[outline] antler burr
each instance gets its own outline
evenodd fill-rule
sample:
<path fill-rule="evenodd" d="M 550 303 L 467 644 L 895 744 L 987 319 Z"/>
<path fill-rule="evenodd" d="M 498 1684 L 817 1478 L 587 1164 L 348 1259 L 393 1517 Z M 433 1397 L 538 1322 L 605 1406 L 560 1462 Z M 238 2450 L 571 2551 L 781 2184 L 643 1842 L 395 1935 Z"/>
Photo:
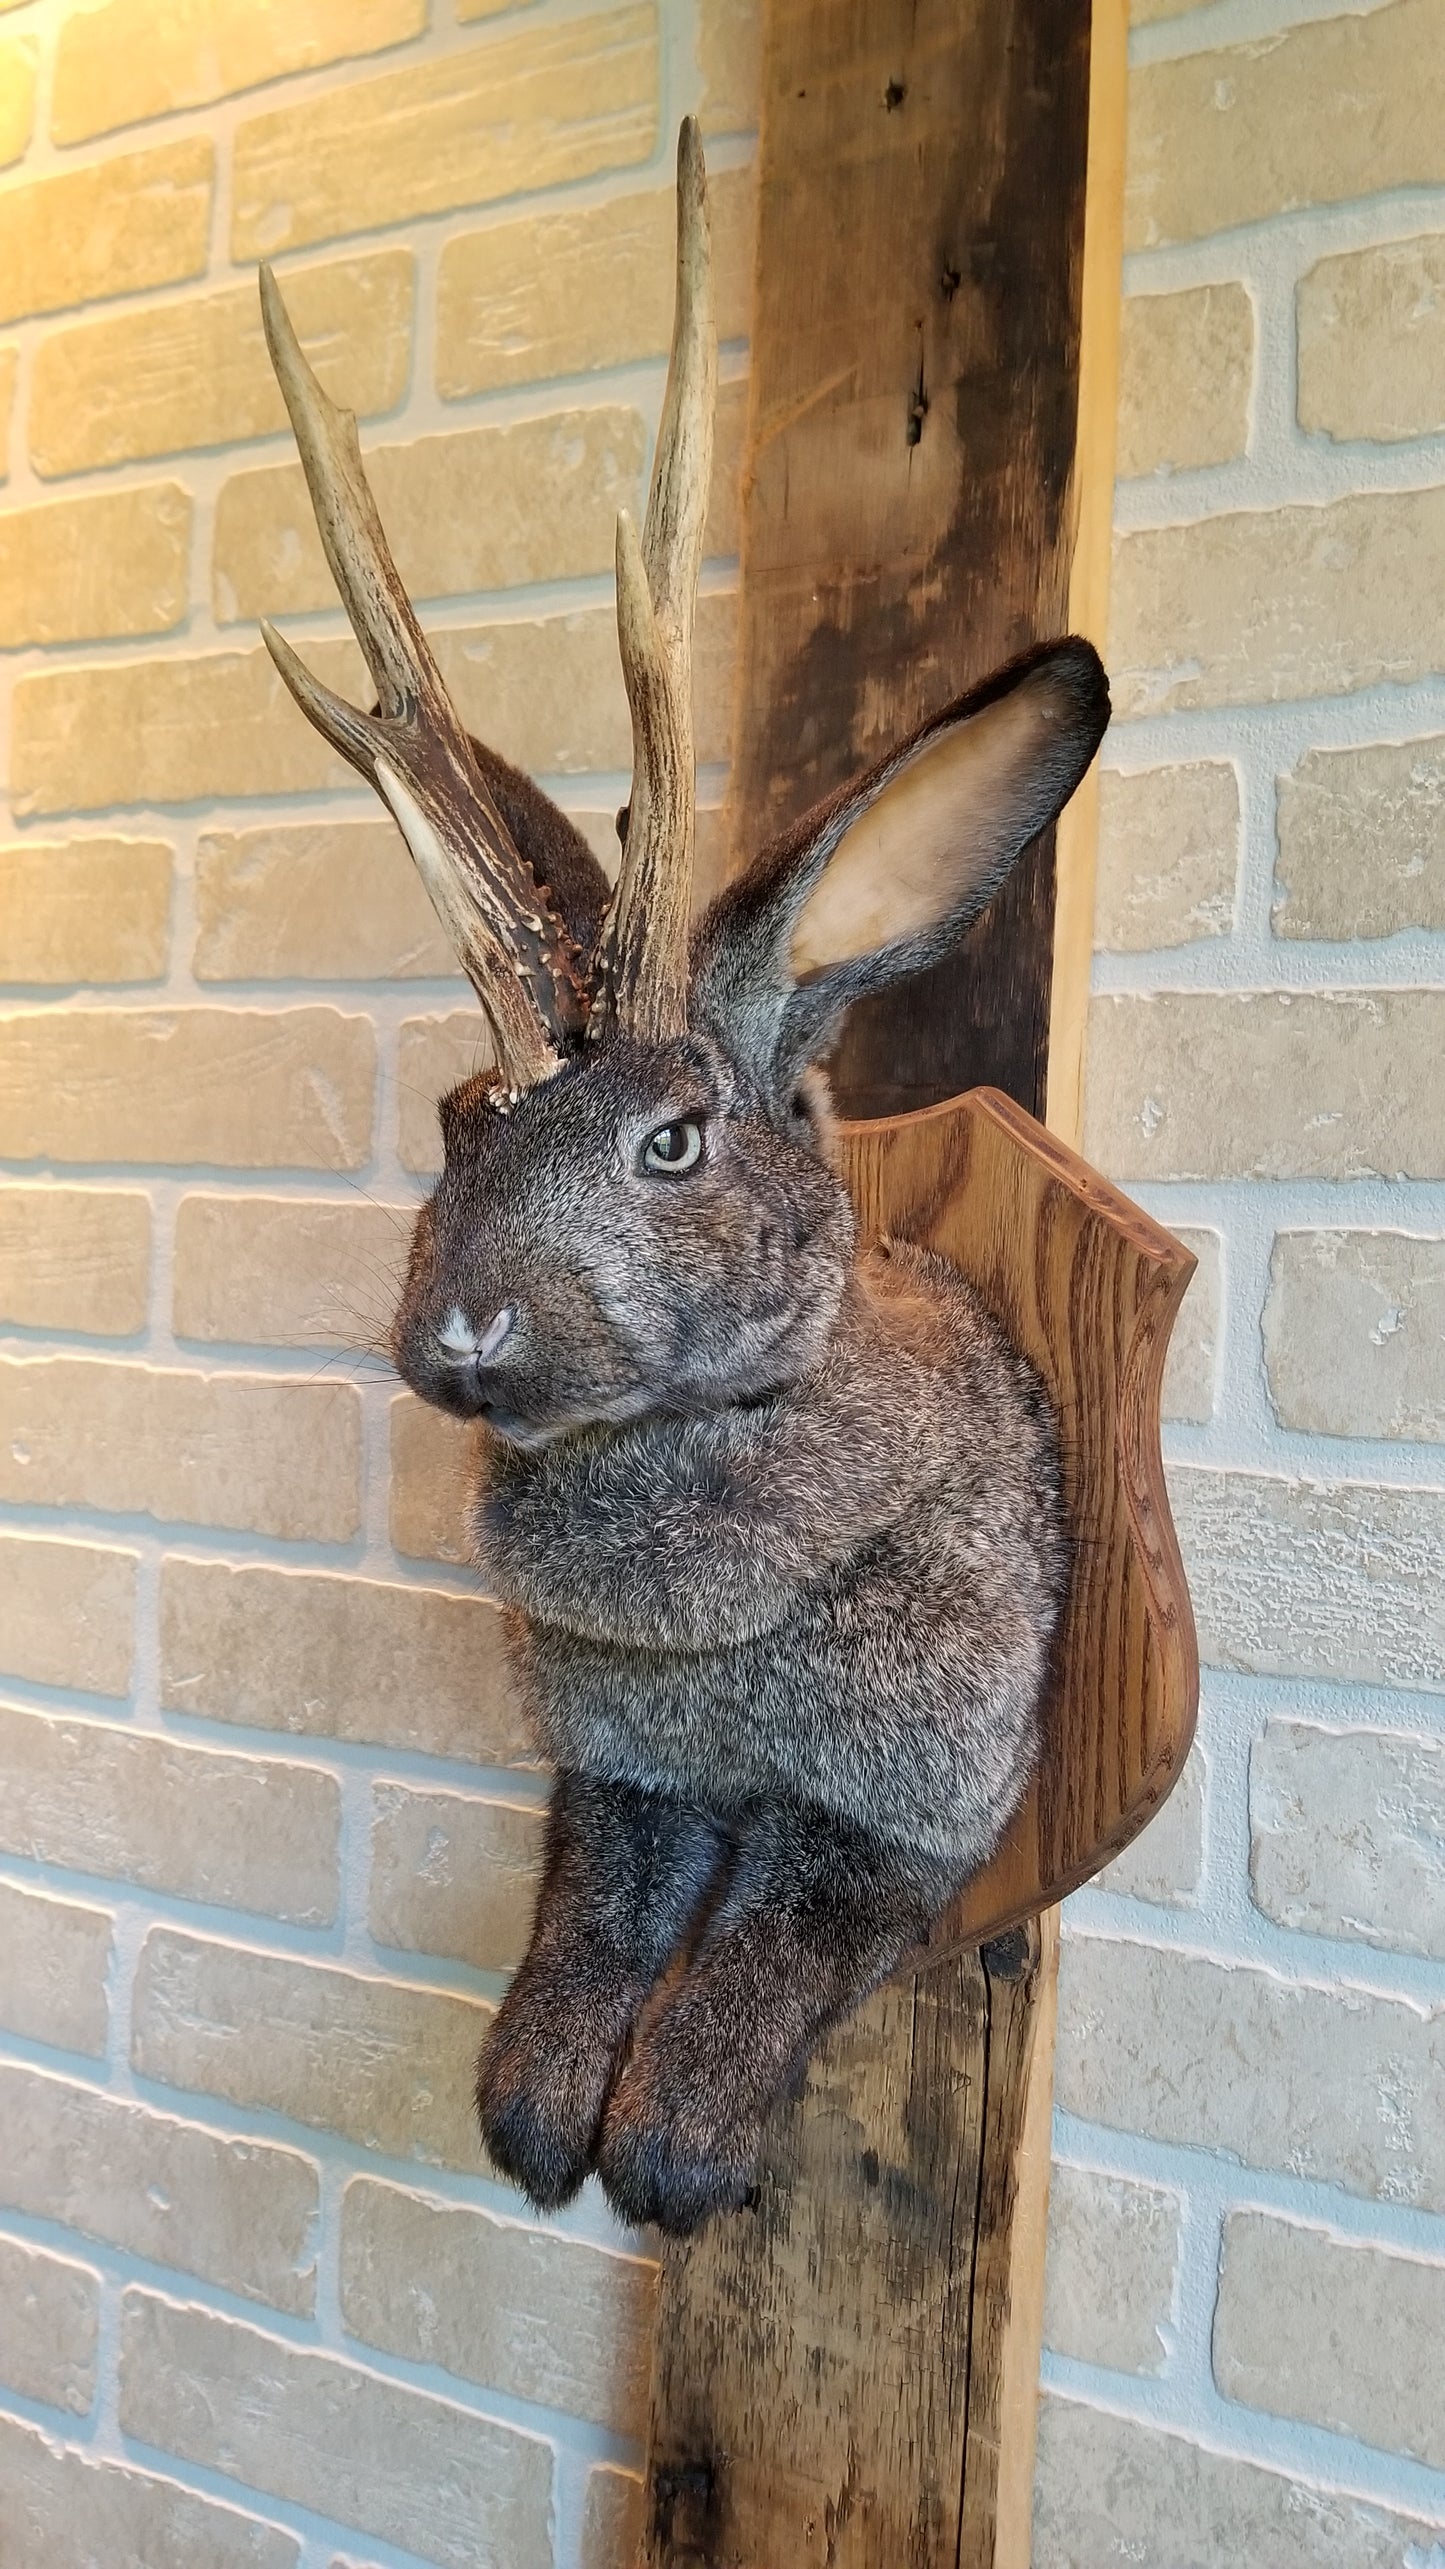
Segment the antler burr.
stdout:
<path fill-rule="evenodd" d="M 695 769 L 692 716 L 692 630 L 711 474 L 716 367 L 706 175 L 699 126 L 689 117 L 680 129 L 677 168 L 677 254 L 674 326 L 667 386 L 642 537 L 625 511 L 618 518 L 616 564 L 619 640 L 633 727 L 634 775 L 620 874 L 604 932 L 594 1025 L 608 1021 L 643 1040 L 658 1040 L 685 1030 L 689 919 L 695 824 Z"/>
<path fill-rule="evenodd" d="M 584 1028 L 588 1004 L 574 945 L 558 912 L 519 852 L 485 782 L 397 572 L 364 472 L 354 416 L 331 402 L 305 359 L 270 267 L 262 265 L 261 300 L 268 347 L 292 423 L 326 556 L 377 692 L 377 711 L 366 715 L 320 683 L 276 630 L 263 622 L 262 637 L 281 676 L 304 714 L 336 750 L 371 781 L 392 812 L 490 1022 L 502 1080 L 515 1089 L 533 1086 L 554 1074 Z"/>

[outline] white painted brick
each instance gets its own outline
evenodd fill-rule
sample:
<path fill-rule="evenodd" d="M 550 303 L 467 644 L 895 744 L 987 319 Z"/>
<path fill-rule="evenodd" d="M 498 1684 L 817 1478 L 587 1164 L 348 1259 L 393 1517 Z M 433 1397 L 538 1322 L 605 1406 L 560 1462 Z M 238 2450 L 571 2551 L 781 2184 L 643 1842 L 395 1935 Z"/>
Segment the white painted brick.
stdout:
<path fill-rule="evenodd" d="M 1072 1933 L 1064 1940 L 1057 2101 L 1085 2119 L 1343 2187 L 1349 2193 L 1438 2212 L 1445 2209 L 1445 2008 L 1430 2009 L 1353 1988 L 1326 1989 L 1243 1964 L 1227 1964 L 1185 1952 Z"/>
<path fill-rule="evenodd" d="M 1431 2569 L 1440 2528 L 1320 2484 L 1317 2471 L 1292 2475 L 1203 2446 L 1184 2435 L 1048 2394 L 1041 2401 L 1032 2569 L 1227 2569 Z"/>
<path fill-rule="evenodd" d="M 231 246 L 233 259 L 245 261 L 297 245 L 537 190 L 645 160 L 653 148 L 657 119 L 657 26 L 651 7 L 633 6 L 524 30 L 401 69 L 304 96 L 243 122 L 236 133 Z"/>
<path fill-rule="evenodd" d="M 457 1958 L 484 1970 L 507 1971 L 521 1962 L 529 1940 L 542 1859 L 543 1815 L 536 1808 L 382 1782 L 373 1786 L 372 1863 L 368 1918 L 372 1936 L 385 1947 Z"/>
<path fill-rule="evenodd" d="M 125 2433 L 310 2508 L 323 2495 L 327 2514 L 427 2557 L 441 2569 L 553 2569 L 549 2527 L 551 2456 L 547 2443 L 321 2353 L 305 2352 L 243 2325 L 133 2289 L 123 2297 L 120 2420 Z"/>
<path fill-rule="evenodd" d="M 195 2494 L 170 2479 L 126 2465 L 95 2461 L 7 2418 L 0 2418 L 0 2554 L 7 2569 L 174 2569 L 297 2569 L 300 2553 L 296 2536 L 249 2513 Z"/>
<path fill-rule="evenodd" d="M 1194 1607 L 1202 1657 L 1208 1663 L 1269 1675 L 1301 1675 L 1439 1690 L 1445 1687 L 1445 1491 L 1295 1479 L 1174 1464 L 1167 1478 Z"/>
<path fill-rule="evenodd" d="M 146 2078 L 271 2112 L 397 2158 L 413 2158 L 475 2174 L 482 2166 L 472 2101 L 476 2053 L 494 2012 L 489 2006 L 325 1964 L 303 1962 L 157 1928 L 147 1935 L 138 1966 L 132 2029 L 132 2064 Z"/>
<path fill-rule="evenodd" d="M 1269 1722 L 1252 1752 L 1250 1768 L 1251 1868 L 1255 1900 L 1266 1913 L 1288 1928 L 1445 1959 L 1445 1741 L 1390 1729 L 1335 1729 L 1279 1717 Z"/>
<path fill-rule="evenodd" d="M 342 2206 L 341 2293 L 343 2320 L 354 2337 L 418 2364 L 435 2364 L 460 2377 L 638 2438 L 645 2433 L 656 2278 L 653 2262 L 549 2235 L 471 2208 L 433 2203 L 398 2187 L 356 2177 L 347 2187 Z M 424 2293 L 415 2288 L 418 2275 L 429 2278 Z"/>
<path fill-rule="evenodd" d="M 18 2212 L 61 2224 L 104 2243 L 300 2315 L 315 2307 L 315 2272 L 312 2233 L 319 2209 L 318 2169 L 304 2154 L 266 2142 L 233 2139 L 140 2105 L 28 2067 L 0 2062 L 0 2119 L 7 2141 L 0 2167 L 0 2200 Z"/>
<path fill-rule="evenodd" d="M 1062 2354 L 1138 2376 L 1163 2372 L 1172 2312 L 1182 2205 L 1173 2192 L 1058 2162 L 1050 2178 L 1044 2344 Z"/>
<path fill-rule="evenodd" d="M 1445 736 L 1435 735 L 1399 743 L 1308 751 L 1277 784 L 1278 898 L 1273 915 L 1274 933 L 1288 939 L 1385 938 L 1410 928 L 1445 929 Z"/>
<path fill-rule="evenodd" d="M 1439 1441 L 1445 1438 L 1445 1241 L 1398 1232 L 1300 1231 L 1279 1233 L 1275 1238 L 1263 1324 L 1265 1363 L 1271 1400 L 1282 1425 L 1328 1435 Z"/>
<path fill-rule="evenodd" d="M 110 1696 L 124 1696 L 130 1684 L 137 1555 L 122 1549 L 10 1532 L 0 1535 L 0 1667 L 8 1675 L 50 1685 L 68 1685 Z"/>
<path fill-rule="evenodd" d="M 191 1560 L 173 1555 L 163 1565 L 161 1597 L 161 1701 L 171 1709 L 293 1734 L 364 1741 L 500 1766 L 531 1756 L 530 1742 L 504 1652 L 500 1611 L 482 1598 L 452 1596 L 398 1583 Z"/>
<path fill-rule="evenodd" d="M 22 1889 L 8 1882 L 0 1882 L 0 2025 L 36 2041 L 96 2057 L 104 2051 L 108 2027 L 107 1982 L 114 1920 L 108 1911 Z"/>
<path fill-rule="evenodd" d="M 92 1357 L 0 1360 L 0 1498 L 34 1506 L 78 1506 L 257 1531 L 289 1539 L 343 1540 L 357 1531 L 360 1505 L 360 1409 L 357 1391 L 348 1385 L 185 1372 Z"/>
<path fill-rule="evenodd" d="M 1117 1180 L 1309 1177 L 1445 1178 L 1445 1126 L 1425 1072 L 1445 1051 L 1445 991 L 1409 989 L 1371 991 L 1166 992 L 1097 996 L 1090 1007 L 1084 1153 Z"/>
<path fill-rule="evenodd" d="M 330 1345 L 371 1352 L 384 1352 L 405 1266 L 412 1224 L 412 1208 L 392 1208 L 365 1199 L 345 1202 L 198 1193 L 185 1197 L 177 1210 L 173 1265 L 173 1312 L 176 1334 L 203 1342 L 231 1341 L 298 1347 Z"/>
<path fill-rule="evenodd" d="M 94 2395 L 99 2318 L 100 2278 L 91 2268 L 9 2239 L 0 2239 L 0 2383 L 34 2400 L 81 2415 L 89 2410 Z"/>
<path fill-rule="evenodd" d="M 0 1704 L 0 1847 L 39 1863 L 110 1876 L 179 1896 L 252 1910 L 309 1925 L 329 1924 L 336 1914 L 339 1884 L 340 1795 L 335 1777 L 292 1761 L 219 1754 L 120 1727 Z"/>
<path fill-rule="evenodd" d="M 1439 2397 L 1445 2353 L 1445 2264 L 1334 2236 L 1326 2230 L 1253 2212 L 1233 2212 L 1225 2220 L 1213 2343 L 1215 2379 L 1226 2396 L 1281 2415 L 1305 2420 L 1439 2469 L 1445 2468 L 1445 2405 Z"/>

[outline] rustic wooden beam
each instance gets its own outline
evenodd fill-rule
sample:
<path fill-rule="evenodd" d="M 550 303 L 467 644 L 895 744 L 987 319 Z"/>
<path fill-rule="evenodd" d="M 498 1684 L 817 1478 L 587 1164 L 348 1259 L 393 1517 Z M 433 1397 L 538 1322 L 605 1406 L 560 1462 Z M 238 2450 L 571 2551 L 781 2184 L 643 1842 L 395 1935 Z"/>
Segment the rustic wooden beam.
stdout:
<path fill-rule="evenodd" d="M 750 427 L 742 538 L 742 658 L 732 820 L 738 858 L 960 689 L 1033 640 L 1080 623 L 1101 641 L 1100 542 L 1107 543 L 1123 94 L 1122 0 L 1060 0 L 767 0 Z M 665 2255 L 642 2560 L 653 2569 L 1016 2569 L 1027 2562 L 1033 2412 L 1041 2311 L 1056 1923 L 1049 1913 L 985 1946 L 885 1987 L 822 2048 L 793 2107 L 773 2117 L 754 2207 Z M 1055 848 L 1042 841 L 954 962 L 856 1013 L 833 1068 L 845 1115 L 889 1116 L 988 1082 L 1043 1113 L 1052 1007 L 1069 1017 L 1063 1117 L 1076 1097 L 1092 871 L 1086 816 L 1069 852 L 1066 948 L 1055 990 Z"/>

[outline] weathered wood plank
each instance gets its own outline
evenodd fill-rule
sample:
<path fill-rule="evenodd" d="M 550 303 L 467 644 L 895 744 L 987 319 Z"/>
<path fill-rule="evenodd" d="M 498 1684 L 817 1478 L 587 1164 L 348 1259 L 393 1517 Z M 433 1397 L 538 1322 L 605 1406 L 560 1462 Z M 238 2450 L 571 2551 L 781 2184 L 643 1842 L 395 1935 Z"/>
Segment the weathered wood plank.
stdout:
<path fill-rule="evenodd" d="M 736 857 L 1011 653 L 1070 621 L 1089 106 L 1089 0 L 770 0 L 766 22 L 758 283 L 743 532 L 743 662 L 732 812 Z M 774 2117 L 755 2207 L 665 2256 L 643 2560 L 652 2569 L 1014 2569 L 1026 2562 L 1031 2423 L 1041 2285 L 1055 1923 L 1049 1916 L 880 1991 L 810 2064 L 799 2100 Z M 1041 842 L 955 963 L 856 1015 L 834 1069 L 846 1115 L 889 1116 L 992 1082 L 1034 1113 L 1043 1111 L 1052 964 L 1054 850 Z"/>
<path fill-rule="evenodd" d="M 734 840 L 745 850 L 888 747 L 922 717 L 1031 642 L 1066 629 L 1073 545 L 1072 472 L 1078 387 L 1090 34 L 1087 0 L 796 0 L 768 11 L 748 478 L 744 507 L 742 681 L 734 782 Z M 1042 1113 L 1053 898 L 1052 838 L 1023 863 L 958 960 L 854 1014 L 837 1066 L 838 1103 L 848 1116 L 901 1112 L 989 1081 Z"/>

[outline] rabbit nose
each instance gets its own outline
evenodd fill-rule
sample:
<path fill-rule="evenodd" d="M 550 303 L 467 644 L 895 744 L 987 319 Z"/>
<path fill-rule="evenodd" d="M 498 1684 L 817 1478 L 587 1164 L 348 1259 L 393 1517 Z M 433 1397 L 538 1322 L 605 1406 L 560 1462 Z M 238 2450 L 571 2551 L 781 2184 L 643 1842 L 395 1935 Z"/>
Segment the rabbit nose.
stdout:
<path fill-rule="evenodd" d="M 458 1305 L 453 1304 L 438 1335 L 438 1345 L 450 1355 L 469 1360 L 478 1366 L 488 1363 L 496 1356 L 510 1334 L 516 1319 L 515 1306 L 503 1306 L 480 1333 L 473 1329 Z"/>

